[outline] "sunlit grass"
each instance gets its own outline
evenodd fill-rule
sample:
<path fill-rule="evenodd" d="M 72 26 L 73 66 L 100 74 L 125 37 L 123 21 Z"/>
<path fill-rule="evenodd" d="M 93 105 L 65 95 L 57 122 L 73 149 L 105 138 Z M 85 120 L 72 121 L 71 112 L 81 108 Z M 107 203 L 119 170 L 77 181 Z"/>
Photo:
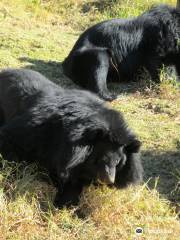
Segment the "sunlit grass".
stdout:
<path fill-rule="evenodd" d="M 161 198 L 156 189 L 157 182 L 151 190 L 146 182 L 143 186 L 131 187 L 122 190 L 112 189 L 104 186 L 100 187 L 91 186 L 84 189 L 78 208 L 67 209 L 59 210 L 54 208 L 52 202 L 55 191 L 53 187 L 42 180 L 36 169 L 35 165 L 26 166 L 26 164 L 10 163 L 1 159 L 1 163 L 3 166 L 1 174 L 0 195 L 0 215 L 1 219 L 0 230 L 0 235 L 5 239 L 74 239 L 131 239 L 136 236 L 135 231 L 136 227 L 142 227 L 144 232 L 142 236 L 146 239 L 154 239 L 152 236 L 162 239 L 161 234 L 167 239 L 178 239 L 179 229 L 180 225 L 177 219 L 174 206 L 173 209 L 167 200 Z M 18 183 L 22 186 L 27 186 L 22 191 L 17 187 Z M 76 211 L 81 218 L 77 217 Z"/>

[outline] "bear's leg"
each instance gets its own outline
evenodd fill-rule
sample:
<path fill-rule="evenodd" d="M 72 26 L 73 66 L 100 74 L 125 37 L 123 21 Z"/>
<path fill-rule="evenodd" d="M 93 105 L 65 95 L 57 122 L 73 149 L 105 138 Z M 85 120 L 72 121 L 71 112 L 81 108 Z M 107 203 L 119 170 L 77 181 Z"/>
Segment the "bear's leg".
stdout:
<path fill-rule="evenodd" d="M 177 76 L 180 81 L 180 63 L 179 62 L 175 64 L 177 75 Z"/>
<path fill-rule="evenodd" d="M 160 83 L 160 73 L 162 68 L 162 64 L 160 60 L 155 58 L 150 58 L 148 62 L 148 63 L 145 64 L 145 66 L 149 73 L 151 77 L 151 80 L 156 83 Z"/>
<path fill-rule="evenodd" d="M 121 168 L 119 170 L 117 165 L 116 174 L 115 185 L 118 187 L 125 187 L 129 185 L 130 184 L 138 184 L 142 182 L 143 178 L 143 168 L 141 162 L 139 150 L 140 146 L 140 142 L 136 141 L 125 147 L 124 151 L 126 155 L 126 160 L 125 165 Z"/>
<path fill-rule="evenodd" d="M 144 65 L 145 67 L 149 73 L 151 77 L 151 80 L 156 83 L 160 83 L 160 75 L 162 67 L 163 66 L 161 61 L 158 56 L 149 56 L 147 60 L 145 61 Z"/>
<path fill-rule="evenodd" d="M 104 50 L 94 50 L 94 62 L 97 64 L 93 64 L 92 68 L 92 72 L 91 81 L 93 84 L 94 85 L 90 85 L 90 88 L 94 89 L 95 92 L 98 93 L 99 96 L 105 100 L 110 101 L 114 100 L 117 97 L 112 93 L 110 93 L 107 87 L 107 79 L 110 66 L 110 56 L 107 50 L 106 49 Z"/>
<path fill-rule="evenodd" d="M 143 170 L 139 156 L 139 153 L 132 153 L 131 156 L 129 156 L 127 161 L 124 167 L 121 169 L 119 171 L 117 166 L 116 177 L 115 185 L 118 187 L 125 187 L 129 185 L 130 184 L 138 184 L 142 182 L 143 176 Z"/>
<path fill-rule="evenodd" d="M 93 52 L 91 52 L 93 60 L 92 64 L 90 67 L 91 70 L 90 73 L 88 85 L 89 85 L 89 89 L 93 91 L 99 95 L 99 96 L 105 100 L 110 101 L 114 100 L 117 97 L 112 93 L 110 93 L 107 87 L 107 79 L 109 68 L 110 62 L 110 58 L 108 53 L 107 50 L 93 50 Z"/>
<path fill-rule="evenodd" d="M 115 95 L 110 93 L 107 87 L 107 78 L 110 65 L 110 56 L 107 49 L 103 48 L 90 48 L 92 49 L 87 49 L 80 51 L 77 52 L 73 58 L 73 72 L 72 74 L 75 81 L 77 83 L 83 87 L 98 94 L 99 96 L 105 100 L 109 100 L 110 101 L 116 98 L 116 96 Z"/>
<path fill-rule="evenodd" d="M 76 205 L 78 204 L 81 192 L 82 192 L 83 186 L 80 182 L 73 183 L 69 182 L 68 182 L 63 185 L 62 190 L 59 186 L 59 188 L 54 201 L 54 205 L 59 208 L 61 208 L 65 206 L 68 207 L 72 205 Z"/>
<path fill-rule="evenodd" d="M 101 98 L 108 101 L 112 101 L 112 100 L 116 99 L 116 95 L 112 93 L 110 93 L 107 87 L 107 78 L 108 68 L 104 68 L 102 63 L 102 66 L 99 65 L 99 66 L 94 69 L 92 77 L 93 81 L 91 82 L 94 82 L 94 87 L 93 85 L 92 90 L 98 94 Z"/>
<path fill-rule="evenodd" d="M 0 127 L 4 125 L 4 114 L 2 109 L 1 108 L 0 106 Z"/>

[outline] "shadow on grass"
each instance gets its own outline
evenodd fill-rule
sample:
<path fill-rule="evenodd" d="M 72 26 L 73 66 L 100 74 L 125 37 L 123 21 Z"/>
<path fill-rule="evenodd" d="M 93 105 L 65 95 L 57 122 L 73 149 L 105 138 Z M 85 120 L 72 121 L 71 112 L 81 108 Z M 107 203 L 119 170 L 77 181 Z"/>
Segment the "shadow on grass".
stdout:
<path fill-rule="evenodd" d="M 148 186 L 153 189 L 156 185 L 156 188 L 161 195 L 171 201 L 173 203 L 177 204 L 180 200 L 179 195 L 180 197 L 180 151 L 178 150 L 176 151 L 165 151 L 161 152 L 151 151 L 146 151 L 142 152 L 142 156 L 144 169 L 144 181 L 148 181 L 149 178 Z"/>
<path fill-rule="evenodd" d="M 58 84 L 64 87 L 68 87 L 70 88 L 75 85 L 74 84 L 72 81 L 63 74 L 63 71 L 61 62 L 51 61 L 38 60 L 38 59 L 25 58 L 23 57 L 24 58 L 19 58 L 20 61 L 25 62 L 28 64 L 24 67 L 30 69 L 37 71 L 44 75 L 49 79 Z"/>
<path fill-rule="evenodd" d="M 23 62 L 27 62 L 27 64 L 25 67 L 39 72 L 41 73 L 54 82 L 62 86 L 62 87 L 71 88 L 76 88 L 80 89 L 81 88 L 74 83 L 67 77 L 63 74 L 62 63 L 62 62 L 51 61 L 47 61 L 29 58 L 20 58 L 19 60 Z M 140 90 L 142 93 L 147 86 L 147 82 L 141 81 L 137 81 L 133 82 L 117 82 L 109 83 L 108 86 L 111 92 L 115 92 L 118 95 L 125 93 L 127 94 L 134 93 Z"/>
<path fill-rule="evenodd" d="M 99 9 L 97 10 L 102 13 L 103 13 L 103 11 L 112 7 L 114 3 L 115 4 L 119 1 L 117 0 L 107 0 L 103 1 L 101 0 L 97 0 L 95 1 L 89 2 L 85 2 L 83 5 L 83 9 L 82 9 L 84 13 L 85 13 L 89 12 L 91 8 Z"/>

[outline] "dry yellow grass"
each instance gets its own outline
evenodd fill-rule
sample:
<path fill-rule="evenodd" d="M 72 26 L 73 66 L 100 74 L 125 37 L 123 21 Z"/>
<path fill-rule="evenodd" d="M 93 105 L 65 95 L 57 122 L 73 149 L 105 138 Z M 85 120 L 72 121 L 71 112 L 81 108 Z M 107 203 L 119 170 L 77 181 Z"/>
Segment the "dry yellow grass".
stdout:
<path fill-rule="evenodd" d="M 110 189 L 104 186 L 99 188 L 92 186 L 85 189 L 82 195 L 78 209 L 67 210 L 68 209 L 59 210 L 54 208 L 49 197 L 56 192 L 51 186 L 39 181 L 35 180 L 28 184 L 27 192 L 20 195 L 18 192 L 9 199 L 1 191 L 0 202 L 0 239 L 39 239 L 103 239 L 136 239 L 135 228 L 140 227 L 144 230 L 140 239 L 178 239 L 180 224 L 177 220 L 177 217 L 174 208 L 171 207 L 169 202 L 160 198 L 159 194 L 155 189 L 149 190 L 146 184 L 135 188 L 133 187 L 123 190 Z M 18 179 L 26 185 L 29 179 Z M 79 215 L 84 217 L 79 219 L 76 214 L 77 210 Z M 29 189 L 33 190 L 31 195 Z"/>

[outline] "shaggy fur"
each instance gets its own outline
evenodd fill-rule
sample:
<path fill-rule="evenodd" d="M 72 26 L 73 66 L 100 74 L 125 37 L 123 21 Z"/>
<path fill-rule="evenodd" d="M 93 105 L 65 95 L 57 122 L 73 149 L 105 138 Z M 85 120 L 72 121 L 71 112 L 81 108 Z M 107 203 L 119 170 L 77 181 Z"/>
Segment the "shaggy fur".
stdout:
<path fill-rule="evenodd" d="M 74 82 L 85 88 L 95 92 L 99 94 L 99 96 L 106 100 L 112 100 L 116 97 L 109 92 L 107 88 L 107 80 L 132 80 L 140 67 L 144 67 L 150 73 L 152 80 L 159 82 L 159 75 L 162 64 L 169 65 L 174 65 L 176 68 L 178 76 L 180 76 L 180 9 L 164 5 L 160 5 L 151 9 L 138 17 L 130 19 L 115 19 L 99 23 L 86 30 L 80 37 L 75 44 L 68 57 L 64 60 L 63 65 L 64 72 L 68 77 L 72 78 Z"/>
<path fill-rule="evenodd" d="M 19 160 L 36 161 L 48 170 L 58 190 L 55 201 L 58 206 L 73 204 L 77 203 L 80 194 L 84 185 L 92 182 L 98 179 L 102 182 L 109 184 L 114 184 L 118 187 L 125 186 L 130 183 L 138 183 L 142 181 L 142 168 L 139 155 L 140 142 L 132 131 L 128 127 L 121 114 L 107 107 L 105 103 L 93 94 L 85 91 L 75 90 L 66 90 L 51 82 L 39 73 L 29 70 L 21 70 L 11 69 L 0 72 L 0 151 L 6 159 L 13 160 L 17 157 Z"/>

